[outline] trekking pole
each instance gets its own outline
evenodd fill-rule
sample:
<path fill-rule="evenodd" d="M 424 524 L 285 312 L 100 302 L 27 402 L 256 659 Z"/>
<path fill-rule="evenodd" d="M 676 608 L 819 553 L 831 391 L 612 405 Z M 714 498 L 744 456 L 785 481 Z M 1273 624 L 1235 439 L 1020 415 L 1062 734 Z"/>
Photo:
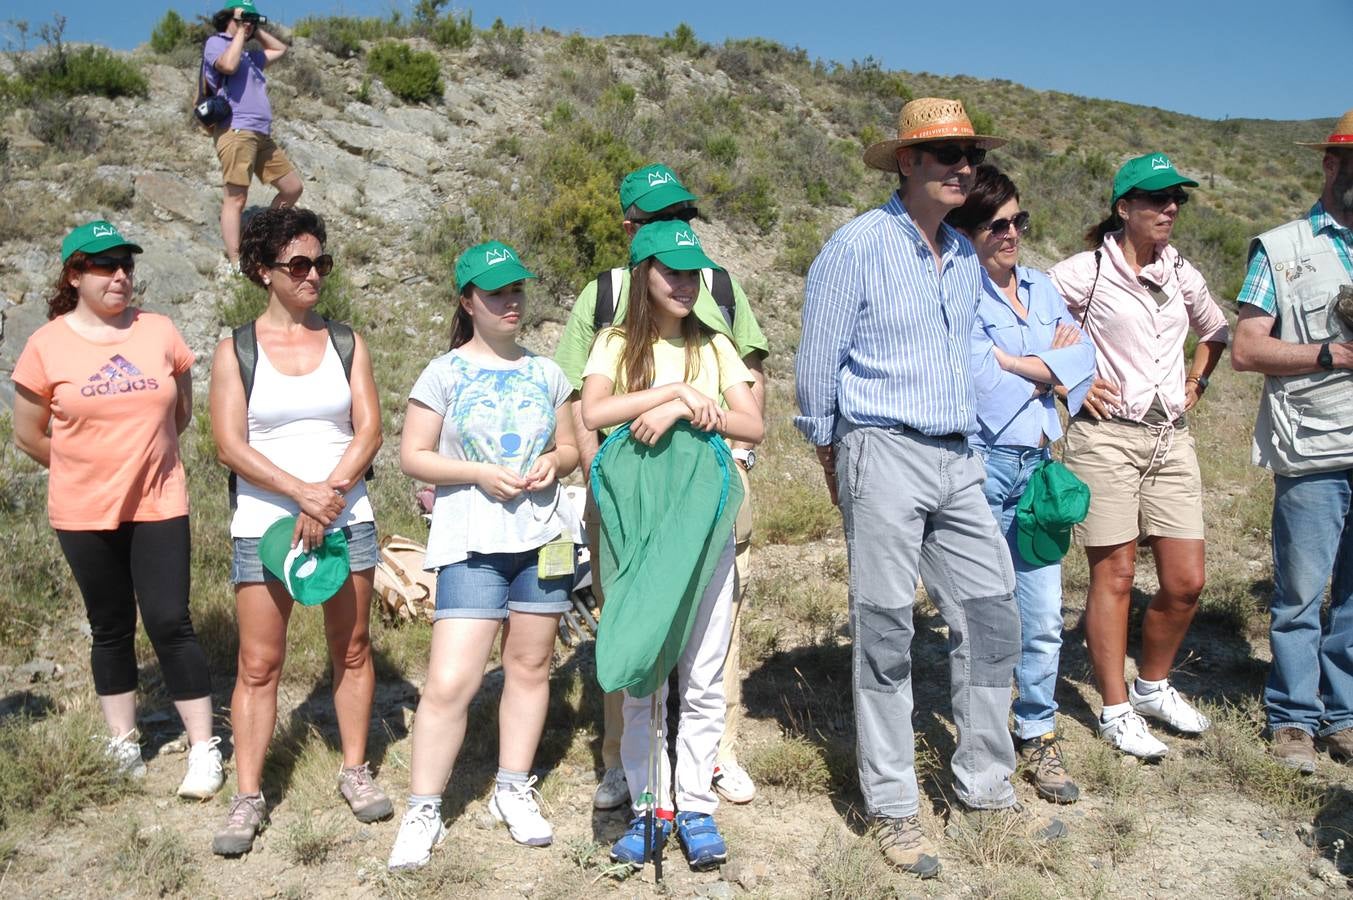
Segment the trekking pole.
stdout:
<path fill-rule="evenodd" d="M 661 754 L 666 754 L 666 742 L 663 738 L 659 714 L 665 717 L 666 705 L 658 701 L 662 691 L 660 684 L 652 694 L 650 713 L 650 779 L 649 784 L 657 797 L 662 795 L 661 772 Z M 655 883 L 660 884 L 662 880 L 662 843 L 655 834 L 652 849 L 654 867 Z M 656 814 L 656 799 L 650 806 L 650 823 L 657 828 L 657 823 L 652 819 Z"/>

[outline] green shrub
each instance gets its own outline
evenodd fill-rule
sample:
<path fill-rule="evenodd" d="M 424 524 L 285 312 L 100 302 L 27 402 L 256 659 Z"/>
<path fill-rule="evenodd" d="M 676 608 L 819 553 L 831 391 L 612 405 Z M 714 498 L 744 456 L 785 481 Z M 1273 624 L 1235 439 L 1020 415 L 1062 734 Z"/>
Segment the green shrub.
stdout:
<path fill-rule="evenodd" d="M 808 270 L 824 243 L 824 237 L 820 223 L 812 219 L 796 221 L 786 227 L 783 248 L 777 260 L 777 265 L 799 276 L 806 276 Z"/>
<path fill-rule="evenodd" d="M 83 47 L 69 53 L 63 45 L 54 45 L 52 49 L 23 69 L 17 78 L 11 79 L 10 92 L 20 99 L 49 96 L 95 95 L 110 98 L 125 96 L 147 96 L 148 84 L 134 64 L 101 47 Z"/>
<path fill-rule="evenodd" d="M 34 102 L 28 124 L 29 133 L 49 147 L 61 152 L 86 155 L 94 151 L 101 144 L 101 134 L 96 124 L 92 119 L 70 104 L 56 100 L 42 99 Z"/>
<path fill-rule="evenodd" d="M 508 78 L 518 78 L 530 72 L 530 64 L 525 47 L 525 30 L 520 27 L 508 28 L 500 18 L 495 20 L 490 29 L 483 33 L 481 59 L 487 67 Z"/>
<path fill-rule="evenodd" d="M 704 154 L 712 161 L 727 166 L 733 165 L 738 159 L 739 151 L 736 139 L 731 134 L 721 133 L 708 136 L 705 141 Z"/>
<path fill-rule="evenodd" d="M 408 102 L 427 102 L 440 97 L 443 90 L 439 64 L 435 55 L 426 51 L 414 51 L 405 44 L 390 41 L 378 45 L 371 50 L 368 56 L 368 66 L 371 73 L 380 79 L 393 94 Z"/>
<path fill-rule="evenodd" d="M 452 49 L 462 49 L 467 48 L 473 43 L 475 32 L 472 22 L 471 12 L 467 10 L 463 15 L 459 16 L 452 15 L 443 17 L 437 20 L 431 25 L 428 35 L 431 40 L 439 46 Z"/>
<path fill-rule="evenodd" d="M 758 172 L 743 177 L 717 199 L 716 208 L 735 221 L 751 222 L 762 234 L 768 233 L 779 220 L 779 209 L 776 203 L 774 186 L 768 175 Z"/>
<path fill-rule="evenodd" d="M 199 43 L 206 35 L 207 28 L 206 24 L 190 25 L 175 9 L 169 9 L 153 29 L 149 42 L 151 49 L 158 54 L 170 54 L 182 47 L 191 47 Z"/>
<path fill-rule="evenodd" d="M 374 41 L 389 37 L 403 37 L 408 32 L 399 22 L 397 14 L 393 14 L 389 20 L 372 17 L 361 18 L 337 16 L 304 18 L 298 21 L 293 30 L 297 36 L 309 38 L 328 53 L 342 59 L 353 58 L 360 54 L 362 41 Z"/>
<path fill-rule="evenodd" d="M 707 51 L 708 47 L 698 40 L 692 26 L 682 21 L 673 32 L 665 33 L 659 44 L 660 48 L 665 52 L 674 53 L 695 57 L 703 55 Z"/>

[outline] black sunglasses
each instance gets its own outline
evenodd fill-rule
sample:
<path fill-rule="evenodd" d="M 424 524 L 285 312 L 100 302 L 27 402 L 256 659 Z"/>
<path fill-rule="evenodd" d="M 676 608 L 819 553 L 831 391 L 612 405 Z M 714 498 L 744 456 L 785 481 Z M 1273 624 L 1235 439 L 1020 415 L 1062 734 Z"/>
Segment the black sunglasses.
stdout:
<path fill-rule="evenodd" d="M 1022 211 L 1012 217 L 996 219 L 985 225 L 978 226 L 978 230 L 987 230 L 994 236 L 1005 234 L 1012 226 L 1020 235 L 1028 232 L 1030 225 L 1030 212 Z"/>
<path fill-rule="evenodd" d="M 122 256 L 101 255 L 89 257 L 82 264 L 82 270 L 102 276 L 112 276 L 119 267 L 129 276 L 134 273 L 135 265 L 135 259 L 132 255 Z"/>
<path fill-rule="evenodd" d="M 274 262 L 267 265 L 271 268 L 280 268 L 285 270 L 292 279 L 299 280 L 306 278 L 313 267 L 320 276 L 327 276 L 333 269 L 333 257 L 327 253 L 313 259 L 305 256 L 298 255 L 285 262 Z"/>
<path fill-rule="evenodd" d="M 1127 194 L 1127 199 L 1135 199 L 1144 201 L 1154 206 L 1164 207 L 1172 202 L 1179 206 L 1185 205 L 1189 199 L 1189 195 L 1181 189 L 1172 189 L 1173 190 L 1141 191 L 1134 191 Z"/>
<path fill-rule="evenodd" d="M 673 211 L 656 213 L 636 222 L 641 225 L 657 222 L 670 221 L 680 221 L 684 223 L 689 223 L 700 216 L 697 207 L 686 207 Z"/>
<path fill-rule="evenodd" d="M 917 148 L 932 155 L 941 165 L 950 166 L 957 164 L 960 160 L 966 158 L 969 164 L 976 166 L 981 164 L 986 158 L 987 150 L 974 145 L 967 146 L 957 143 L 939 143 L 935 144 L 918 144 Z"/>

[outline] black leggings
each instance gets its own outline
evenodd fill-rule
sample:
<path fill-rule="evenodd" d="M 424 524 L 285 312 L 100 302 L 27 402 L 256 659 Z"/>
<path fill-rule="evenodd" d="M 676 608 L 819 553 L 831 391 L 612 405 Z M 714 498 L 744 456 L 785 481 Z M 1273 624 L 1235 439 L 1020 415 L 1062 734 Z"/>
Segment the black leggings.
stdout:
<path fill-rule="evenodd" d="M 163 521 L 122 523 L 112 531 L 57 531 L 57 538 L 82 593 L 92 633 L 91 666 L 98 695 L 118 695 L 136 690 L 138 672 L 135 651 L 135 632 L 138 601 L 148 636 L 160 662 L 166 686 L 173 700 L 189 700 L 211 695 L 211 681 L 207 661 L 193 628 L 188 609 L 190 580 L 190 529 L 187 515 Z"/>

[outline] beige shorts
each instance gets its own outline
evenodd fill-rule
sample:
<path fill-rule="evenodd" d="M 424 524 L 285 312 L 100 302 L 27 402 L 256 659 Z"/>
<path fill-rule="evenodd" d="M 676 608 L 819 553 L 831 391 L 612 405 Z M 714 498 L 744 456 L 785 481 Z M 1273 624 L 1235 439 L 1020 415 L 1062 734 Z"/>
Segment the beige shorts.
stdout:
<path fill-rule="evenodd" d="M 1091 499 L 1087 519 L 1075 528 L 1075 538 L 1081 545 L 1098 547 L 1128 543 L 1144 537 L 1204 539 L 1201 478 L 1193 439 L 1187 428 L 1180 428 L 1162 438 L 1158 447 L 1157 431 L 1143 426 L 1110 420 L 1096 422 L 1076 417 L 1068 426 L 1063 463 L 1090 487 Z"/>
<path fill-rule="evenodd" d="M 215 137 L 215 149 L 222 168 L 224 184 L 248 188 L 254 175 L 265 184 L 272 184 L 294 170 L 294 166 L 283 152 L 268 135 L 246 130 L 228 129 L 218 133 Z"/>

